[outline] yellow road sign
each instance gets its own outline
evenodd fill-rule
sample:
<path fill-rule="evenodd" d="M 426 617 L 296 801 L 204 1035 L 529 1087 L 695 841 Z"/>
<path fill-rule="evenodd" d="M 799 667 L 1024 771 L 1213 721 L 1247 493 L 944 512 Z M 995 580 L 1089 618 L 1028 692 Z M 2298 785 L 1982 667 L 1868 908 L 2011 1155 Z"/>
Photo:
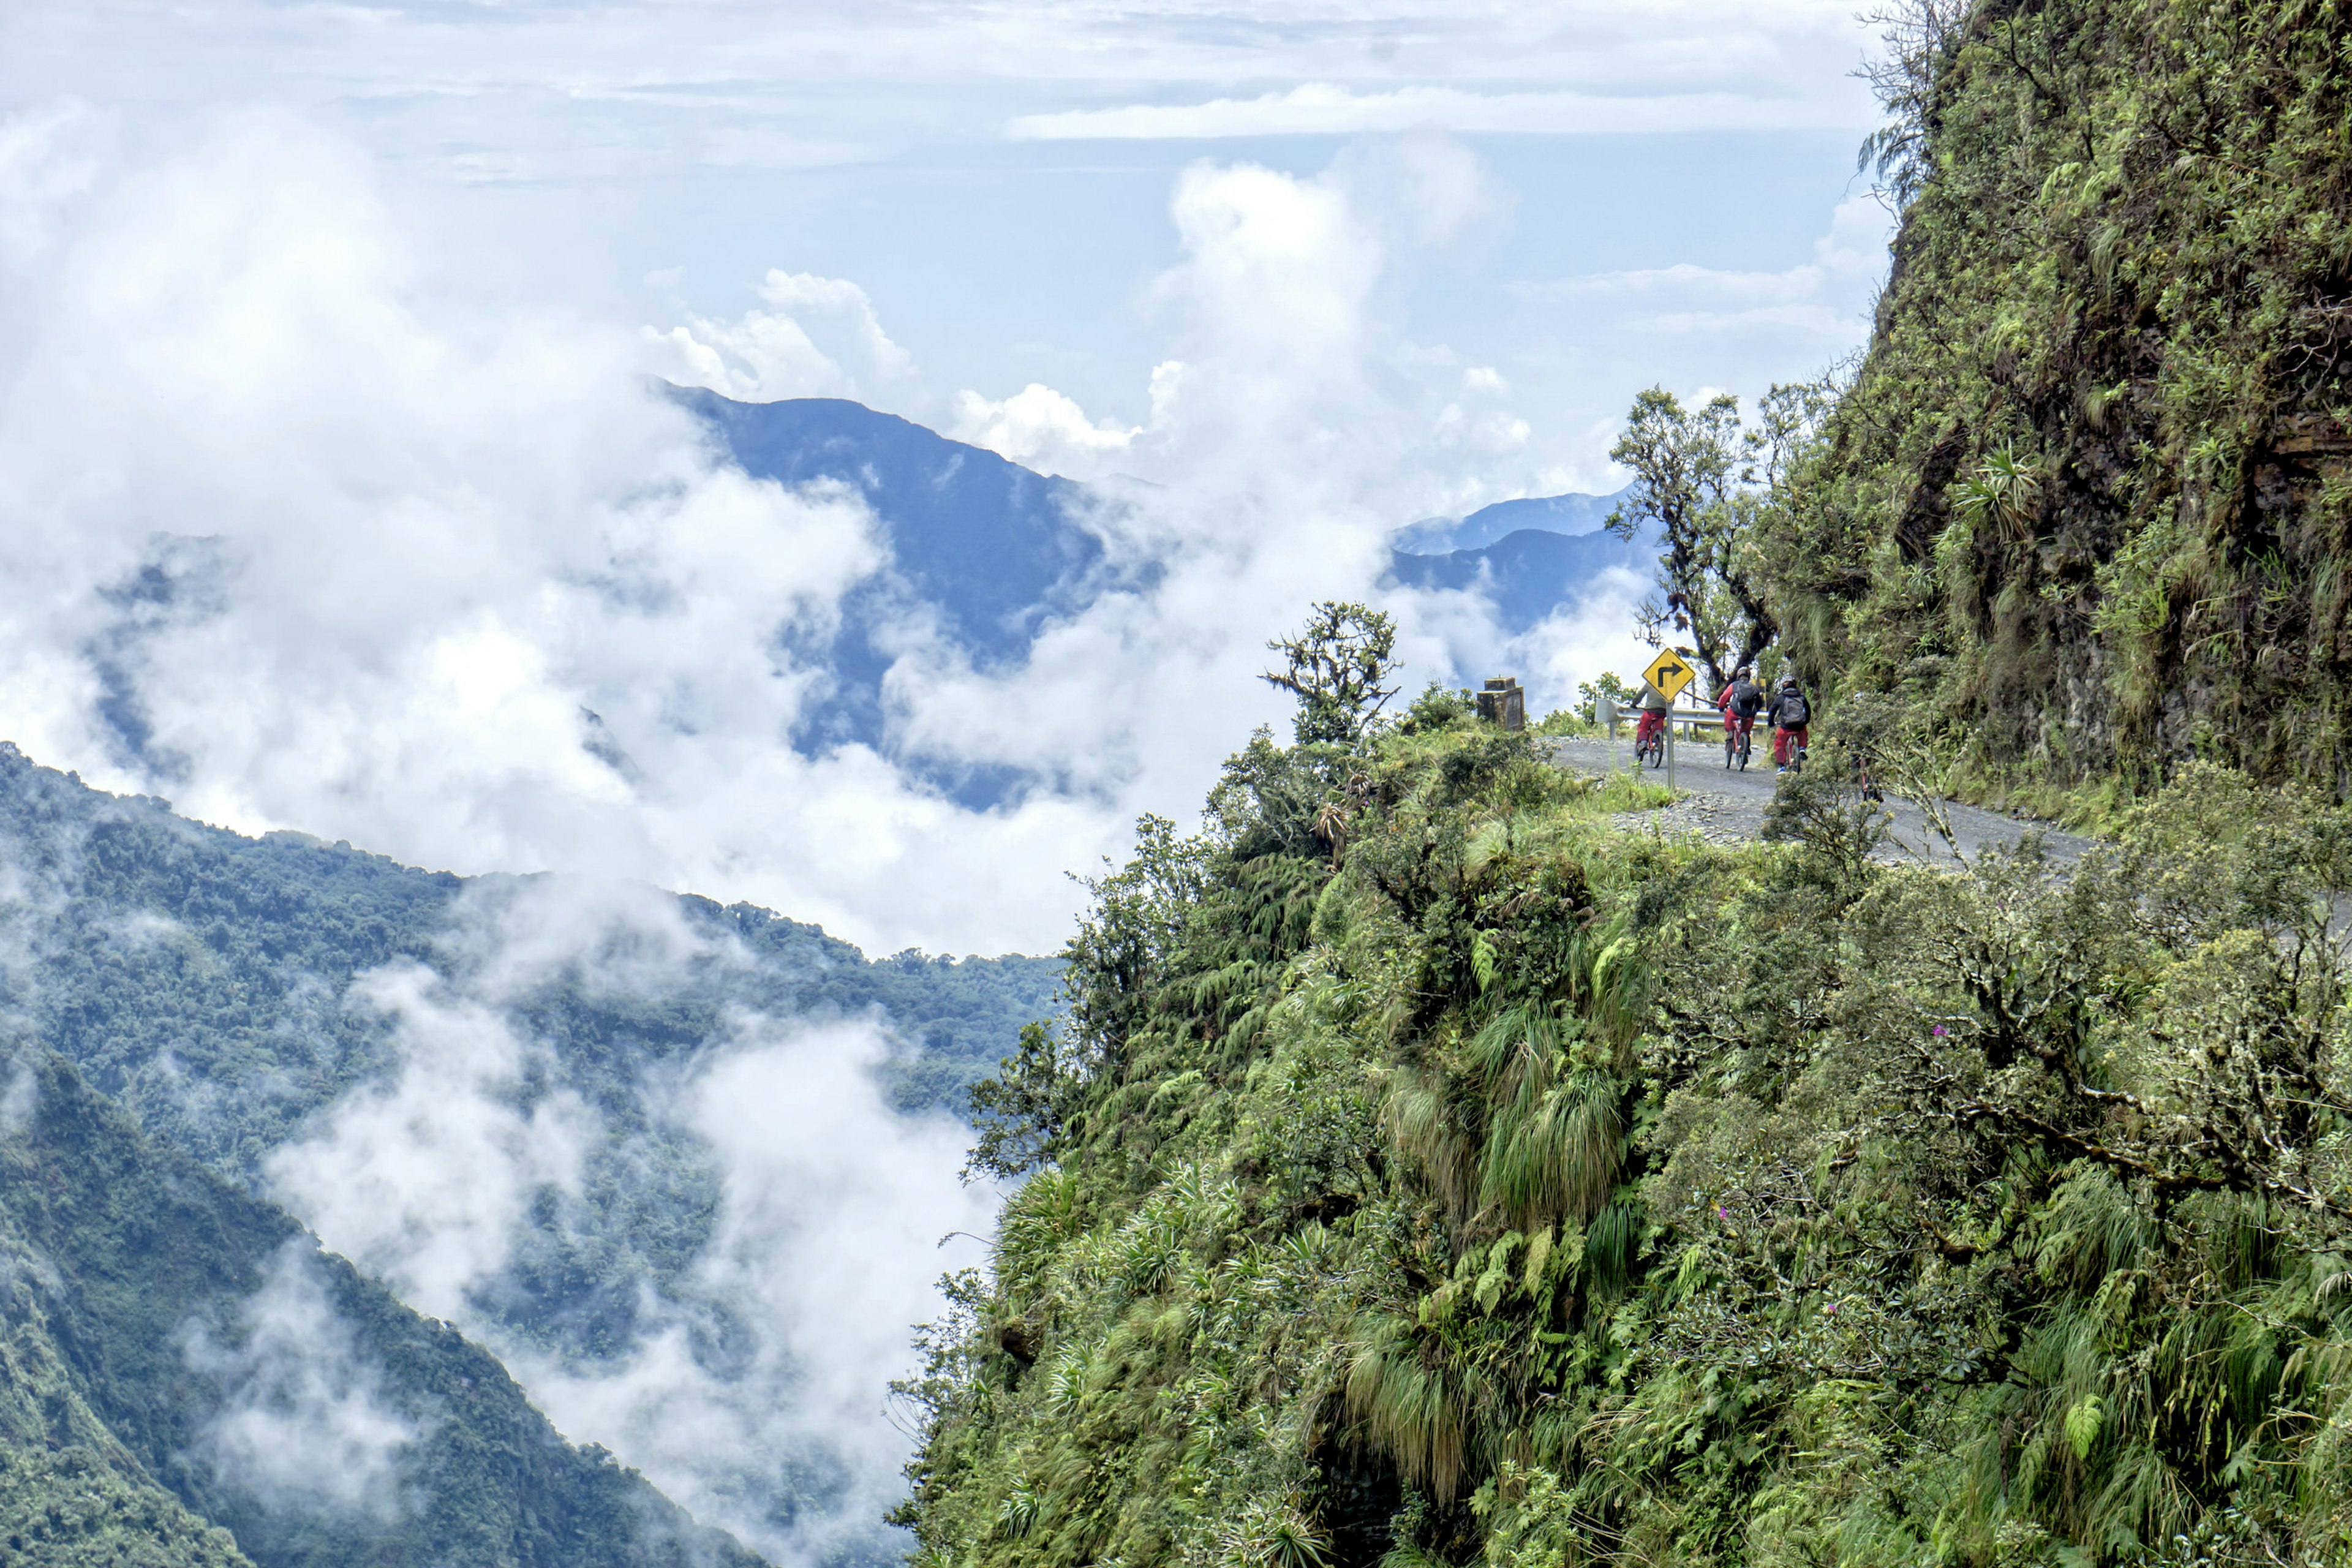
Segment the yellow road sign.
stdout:
<path fill-rule="evenodd" d="M 1671 648 L 1662 651 L 1645 670 L 1643 679 L 1671 700 L 1678 697 L 1696 677 L 1696 672 L 1681 655 Z"/>

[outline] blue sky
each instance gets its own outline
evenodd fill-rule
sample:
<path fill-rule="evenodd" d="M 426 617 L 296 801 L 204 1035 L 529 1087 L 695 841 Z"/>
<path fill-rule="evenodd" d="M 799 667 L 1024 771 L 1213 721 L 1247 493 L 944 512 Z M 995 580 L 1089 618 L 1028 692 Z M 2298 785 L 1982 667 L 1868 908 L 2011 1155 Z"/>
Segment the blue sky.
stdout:
<path fill-rule="evenodd" d="M 128 155 L 183 141 L 225 108 L 283 107 L 366 150 L 390 178 L 500 243 L 522 289 L 657 327 L 740 317 L 770 268 L 856 283 L 908 364 L 905 376 L 855 391 L 945 428 L 961 392 L 997 400 L 1040 382 L 1118 426 L 1149 420 L 1149 369 L 1172 351 L 1151 284 L 1180 255 L 1171 194 L 1187 165 L 1255 163 L 1307 178 L 1366 139 L 1439 132 L 1474 154 L 1485 211 L 1384 278 L 1375 323 L 1392 360 L 1493 367 L 1526 440 L 1448 471 L 1441 490 L 1472 499 L 1572 483 L 1606 486 L 1601 425 L 1651 380 L 1745 390 L 1817 370 L 1855 340 L 1872 266 L 1805 276 L 1833 233 L 1870 252 L 1872 212 L 1853 210 L 1853 153 L 1872 108 L 1850 72 L 1872 41 L 1844 0 L 1672 0 L 1637 5 L 1321 0 L 1318 3 L 740 4 L 121 4 L 19 0 L 0 21 L 0 91 L 20 111 L 68 103 L 92 114 Z M 777 381 L 765 395 L 844 389 Z"/>
<path fill-rule="evenodd" d="M 880 318 L 938 384 L 1008 390 L 1042 379 L 1102 415 L 1133 422 L 1147 416 L 1143 374 L 1158 351 L 1147 286 L 1177 251 L 1168 197 L 1180 170 L 1197 160 L 1255 162 L 1305 177 L 1327 168 L 1340 148 L 1335 137 L 924 146 L 876 164 L 803 172 L 695 170 L 688 178 L 641 185 L 616 274 L 677 272 L 675 294 L 705 314 L 732 314 L 749 304 L 753 281 L 772 266 L 858 280 L 873 297 Z M 1622 409 L 1627 363 L 1605 348 L 1610 325 L 1540 292 L 1565 279 L 1681 266 L 1722 272 L 1779 272 L 1809 264 L 1839 205 L 1853 196 L 1853 134 L 1842 131 L 1466 138 L 1507 203 L 1486 235 L 1418 269 L 1402 304 L 1401 335 L 1451 347 L 1545 395 L 1552 422 L 1577 426 Z M 1732 342 L 1725 363 L 1709 342 L 1654 341 L 1655 375 L 1683 383 L 1804 374 L 1847 342 L 1790 331 Z"/>

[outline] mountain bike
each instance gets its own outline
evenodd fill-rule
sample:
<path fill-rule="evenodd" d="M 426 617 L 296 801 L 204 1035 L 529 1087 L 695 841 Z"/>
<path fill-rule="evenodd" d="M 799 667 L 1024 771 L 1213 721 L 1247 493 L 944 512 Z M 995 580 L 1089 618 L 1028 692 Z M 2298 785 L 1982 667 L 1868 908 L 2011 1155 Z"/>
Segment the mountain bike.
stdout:
<path fill-rule="evenodd" d="M 1664 714 L 1653 710 L 1643 710 L 1635 736 L 1634 759 L 1637 766 L 1645 765 L 1656 770 L 1664 764 L 1665 742 L 1665 720 Z"/>
<path fill-rule="evenodd" d="M 1726 713 L 1725 765 L 1727 771 L 1736 768 L 1744 772 L 1748 765 L 1752 745 L 1753 718 L 1734 713 Z"/>

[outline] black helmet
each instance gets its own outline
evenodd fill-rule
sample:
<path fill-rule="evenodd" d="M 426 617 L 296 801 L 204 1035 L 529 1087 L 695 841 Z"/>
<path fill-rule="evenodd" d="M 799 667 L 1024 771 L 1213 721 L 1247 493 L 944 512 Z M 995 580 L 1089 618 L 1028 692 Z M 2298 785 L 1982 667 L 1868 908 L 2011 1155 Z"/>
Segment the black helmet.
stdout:
<path fill-rule="evenodd" d="M 1799 686 L 1798 677 L 1792 675 L 1788 675 L 1781 679 L 1780 686 L 1784 689 L 1793 689 Z"/>

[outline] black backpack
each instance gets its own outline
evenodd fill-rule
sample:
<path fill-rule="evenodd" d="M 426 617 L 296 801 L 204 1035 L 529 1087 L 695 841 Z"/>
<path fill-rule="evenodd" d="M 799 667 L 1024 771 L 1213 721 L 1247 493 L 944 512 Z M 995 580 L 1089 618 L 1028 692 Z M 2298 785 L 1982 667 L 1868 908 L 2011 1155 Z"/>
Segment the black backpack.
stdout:
<path fill-rule="evenodd" d="M 1776 705 L 1775 722 L 1781 727 L 1790 728 L 1801 727 L 1809 723 L 1810 715 L 1809 704 L 1801 692 L 1792 690 L 1786 693 Z"/>
<path fill-rule="evenodd" d="M 1734 681 L 1730 694 L 1731 708 L 1743 717 L 1754 717 L 1765 704 L 1762 691 L 1751 681 L 1742 679 Z"/>

